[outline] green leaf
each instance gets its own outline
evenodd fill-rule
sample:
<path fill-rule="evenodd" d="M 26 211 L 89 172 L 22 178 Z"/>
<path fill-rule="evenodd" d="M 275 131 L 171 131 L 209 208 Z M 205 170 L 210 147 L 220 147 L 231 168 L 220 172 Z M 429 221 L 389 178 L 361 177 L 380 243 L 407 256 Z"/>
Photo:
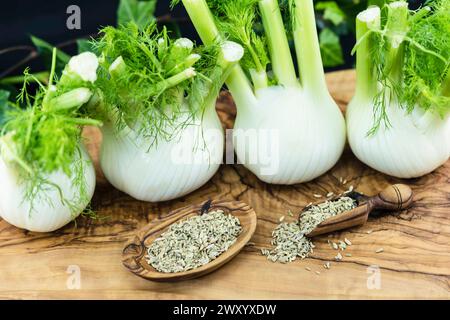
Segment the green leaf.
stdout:
<path fill-rule="evenodd" d="M 86 39 L 79 39 L 77 40 L 78 54 L 80 54 L 84 52 L 92 52 L 97 54 L 96 50 L 92 44 L 92 43 L 90 40 Z"/>
<path fill-rule="evenodd" d="M 322 2 L 318 2 L 315 7 L 317 11 L 323 11 L 323 18 L 324 20 L 328 20 L 330 21 L 336 26 L 340 24 L 345 21 L 346 15 L 340 8 L 336 2 L 334 1 L 326 1 Z"/>
<path fill-rule="evenodd" d="M 45 41 L 41 39 L 31 35 L 31 39 L 36 48 L 38 52 L 42 58 L 47 69 L 51 69 L 52 57 L 52 53 L 54 46 Z M 65 66 L 70 60 L 70 56 L 61 50 L 57 49 L 56 60 L 56 67 L 55 69 L 57 74 L 61 73 Z"/>
<path fill-rule="evenodd" d="M 6 91 L 7 90 L 0 89 L 0 130 L 5 120 L 5 113 L 9 107 L 9 100 L 10 92 Z"/>
<path fill-rule="evenodd" d="M 342 49 L 339 41 L 339 37 L 329 28 L 324 28 L 320 33 L 319 37 L 320 43 L 320 47 L 323 63 L 325 67 L 335 67 L 344 64 Z"/>
<path fill-rule="evenodd" d="M 141 30 L 143 29 L 155 20 L 155 16 L 154 15 L 156 7 L 157 0 L 145 0 L 141 1 L 137 0 L 120 0 L 117 15 L 118 23 L 119 25 L 129 23 L 127 22 L 132 22 L 136 23 Z"/>

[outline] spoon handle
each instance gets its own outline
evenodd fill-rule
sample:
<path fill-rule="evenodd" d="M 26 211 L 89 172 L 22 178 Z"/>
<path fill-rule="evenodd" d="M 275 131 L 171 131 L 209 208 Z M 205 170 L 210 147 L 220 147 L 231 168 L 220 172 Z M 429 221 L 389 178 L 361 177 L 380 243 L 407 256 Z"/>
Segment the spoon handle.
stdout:
<path fill-rule="evenodd" d="M 402 210 L 408 208 L 411 204 L 413 200 L 413 193 L 412 189 L 408 186 L 403 184 L 396 184 L 388 187 L 382 191 L 377 195 L 369 199 L 369 203 L 372 209 L 398 210 Z"/>

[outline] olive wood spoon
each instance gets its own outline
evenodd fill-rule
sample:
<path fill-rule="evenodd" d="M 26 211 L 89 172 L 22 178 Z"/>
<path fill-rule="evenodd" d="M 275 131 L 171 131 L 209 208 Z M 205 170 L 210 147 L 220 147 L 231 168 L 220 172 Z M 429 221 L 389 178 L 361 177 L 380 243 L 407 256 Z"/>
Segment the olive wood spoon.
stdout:
<path fill-rule="evenodd" d="M 202 204 L 184 207 L 170 212 L 167 216 L 152 222 L 141 229 L 125 246 L 122 253 L 122 263 L 129 271 L 142 278 L 153 281 L 163 282 L 187 280 L 199 277 L 207 274 L 219 268 L 228 262 L 240 252 L 252 237 L 256 229 L 257 219 L 255 211 L 248 205 L 239 201 L 208 201 Z M 148 246 L 174 223 L 183 220 L 215 210 L 223 210 L 225 214 L 230 214 L 238 218 L 241 224 L 242 230 L 236 241 L 227 251 L 223 253 L 214 260 L 198 268 L 184 272 L 172 273 L 166 273 L 160 272 L 155 269 L 146 260 Z"/>
<path fill-rule="evenodd" d="M 327 219 L 321 223 L 312 231 L 306 236 L 312 237 L 336 231 L 345 229 L 356 226 L 363 225 L 368 219 L 369 214 L 375 209 L 398 211 L 408 208 L 412 204 L 413 198 L 413 192 L 409 186 L 402 184 L 396 184 L 388 187 L 375 196 L 369 197 L 363 195 L 357 192 L 352 192 L 346 195 L 357 201 L 357 207 L 351 210 L 342 213 Z"/>

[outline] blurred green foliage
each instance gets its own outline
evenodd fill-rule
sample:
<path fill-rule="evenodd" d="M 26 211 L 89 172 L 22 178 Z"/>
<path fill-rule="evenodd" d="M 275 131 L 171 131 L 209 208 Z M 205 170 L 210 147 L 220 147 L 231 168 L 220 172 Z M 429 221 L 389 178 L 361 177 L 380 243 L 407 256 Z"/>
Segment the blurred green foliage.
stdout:
<path fill-rule="evenodd" d="M 316 21 L 319 33 L 320 46 L 324 67 L 336 67 L 344 64 L 343 41 L 344 37 L 355 38 L 355 20 L 358 13 L 371 5 L 376 5 L 383 6 L 385 2 L 390 2 L 390 0 L 340 0 L 330 1 L 314 0 L 316 13 Z"/>

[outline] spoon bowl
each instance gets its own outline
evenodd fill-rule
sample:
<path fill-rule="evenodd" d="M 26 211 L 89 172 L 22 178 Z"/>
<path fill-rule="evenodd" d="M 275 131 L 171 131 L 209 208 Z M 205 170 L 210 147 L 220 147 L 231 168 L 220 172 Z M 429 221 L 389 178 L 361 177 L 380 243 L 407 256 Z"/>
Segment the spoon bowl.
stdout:
<path fill-rule="evenodd" d="M 306 236 L 312 237 L 336 231 L 345 229 L 356 226 L 363 225 L 368 219 L 369 214 L 375 209 L 397 211 L 408 208 L 413 203 L 413 192 L 409 186 L 401 184 L 398 184 L 389 186 L 378 194 L 374 196 L 370 197 L 361 194 L 357 192 L 352 192 L 344 195 L 355 200 L 357 204 L 356 208 L 349 210 L 327 219 L 321 223 Z"/>
<path fill-rule="evenodd" d="M 239 201 L 208 201 L 202 204 L 184 207 L 173 211 L 163 218 L 153 221 L 141 229 L 125 246 L 122 253 L 122 263 L 129 271 L 140 277 L 148 280 L 160 282 L 179 281 L 196 278 L 205 275 L 218 269 L 237 255 L 251 239 L 256 229 L 257 221 L 257 217 L 255 211 L 248 205 Z M 147 262 L 147 249 L 151 244 L 155 240 L 173 224 L 180 221 L 215 210 L 221 210 L 226 214 L 230 214 L 238 218 L 241 224 L 242 230 L 236 241 L 230 248 L 215 259 L 204 265 L 189 271 L 173 273 L 165 273 L 158 271 Z"/>

